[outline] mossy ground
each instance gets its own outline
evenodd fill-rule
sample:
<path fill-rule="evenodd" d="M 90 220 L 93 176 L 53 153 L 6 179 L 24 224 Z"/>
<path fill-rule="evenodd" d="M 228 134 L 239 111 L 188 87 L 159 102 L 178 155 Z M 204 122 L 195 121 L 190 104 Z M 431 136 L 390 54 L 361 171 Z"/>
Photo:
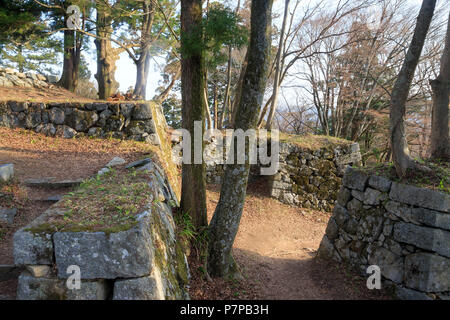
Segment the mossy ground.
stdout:
<path fill-rule="evenodd" d="M 414 185 L 419 187 L 437 190 L 447 193 L 450 193 L 450 161 L 415 160 L 421 165 L 432 170 L 429 172 L 421 170 L 409 170 L 403 179 L 398 179 L 393 163 L 381 163 L 360 168 L 361 170 L 368 174 L 382 176 L 394 181 L 402 183 Z"/>
<path fill-rule="evenodd" d="M 62 200 L 53 207 L 65 213 L 64 214 L 52 217 L 45 223 L 28 230 L 34 233 L 38 233 L 62 231 L 70 231 L 75 232 L 88 231 L 92 232 L 101 231 L 111 233 L 129 229 L 136 224 L 136 215 L 143 212 L 151 200 L 151 190 L 148 184 L 149 180 L 148 175 L 145 171 L 128 170 L 123 169 L 119 170 L 112 170 L 106 174 L 89 179 L 84 182 L 74 191 L 64 196 Z"/>

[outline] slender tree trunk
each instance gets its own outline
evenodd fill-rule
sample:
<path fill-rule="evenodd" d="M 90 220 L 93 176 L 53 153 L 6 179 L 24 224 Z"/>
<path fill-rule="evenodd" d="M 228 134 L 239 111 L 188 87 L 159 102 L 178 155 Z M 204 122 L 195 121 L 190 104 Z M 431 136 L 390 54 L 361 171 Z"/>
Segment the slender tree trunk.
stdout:
<path fill-rule="evenodd" d="M 236 144 L 234 154 L 245 152 L 247 160 L 245 164 L 235 164 L 227 165 L 223 179 L 219 201 L 209 227 L 208 271 L 212 276 L 221 277 L 236 275 L 237 267 L 231 254 L 231 249 L 239 226 L 245 199 L 249 170 L 250 166 L 248 162 L 249 154 L 249 146 L 247 143 L 245 150 L 236 150 Z M 245 131 L 251 128 L 255 129 L 264 93 L 269 62 L 271 15 L 273 0 L 252 1 L 251 8 L 251 32 L 248 63 L 243 82 L 242 95 L 238 109 L 234 128 Z"/>
<path fill-rule="evenodd" d="M 161 103 L 165 101 L 169 95 L 172 89 L 176 82 L 179 78 L 181 74 L 181 69 L 178 69 L 175 75 L 173 75 L 172 79 L 169 85 L 165 88 L 163 92 L 154 98 L 159 102 L 160 103 Z"/>
<path fill-rule="evenodd" d="M 435 159 L 443 159 L 450 158 L 449 133 L 449 125 L 448 121 L 449 113 L 450 74 L 450 14 L 449 16 L 444 51 L 441 59 L 440 72 L 438 78 L 430 82 L 432 87 L 433 95 L 432 121 L 431 126 L 431 134 L 430 149 L 431 157 Z"/>
<path fill-rule="evenodd" d="M 117 53 L 116 53 L 114 48 L 112 48 L 111 41 L 109 39 L 112 33 L 112 18 L 106 13 L 105 9 L 98 2 L 97 7 L 97 22 L 96 20 L 97 34 L 98 38 L 94 40 L 97 50 L 97 72 L 95 76 L 98 84 L 98 91 L 99 99 L 106 99 L 112 95 L 118 86 L 114 76 L 116 68 L 115 64 L 118 59 Z"/>
<path fill-rule="evenodd" d="M 182 127 L 190 132 L 192 143 L 194 140 L 194 121 L 200 121 L 202 124 L 202 136 L 204 131 L 204 114 L 205 110 L 204 101 L 204 56 L 201 48 L 184 48 L 182 55 L 181 63 L 182 69 L 181 79 L 182 85 Z M 190 151 L 192 164 L 183 163 L 182 168 L 182 186 L 181 207 L 182 211 L 189 214 L 195 227 L 199 229 L 207 226 L 206 193 L 206 182 L 205 165 L 203 161 L 199 164 L 194 164 L 194 152 L 195 148 L 192 146 L 188 146 L 182 150 L 186 153 Z M 181 0 L 181 32 L 191 38 L 195 37 L 198 41 L 202 41 L 202 34 L 199 32 L 202 20 L 202 0 Z M 182 46 L 187 46 L 184 42 L 184 37 L 182 37 Z"/>
<path fill-rule="evenodd" d="M 230 92 L 231 82 L 231 66 L 232 58 L 231 56 L 232 52 L 232 48 L 233 47 L 229 46 L 228 50 L 228 54 L 227 75 L 227 83 L 225 91 L 225 97 L 223 103 L 222 121 L 221 122 L 223 125 L 223 121 L 226 120 L 226 114 L 230 114 L 229 109 Z"/>
<path fill-rule="evenodd" d="M 405 106 L 416 68 L 419 61 L 426 37 L 434 12 L 436 0 L 423 0 L 414 33 L 413 38 L 407 53 L 401 70 L 394 86 L 391 97 L 390 116 L 391 145 L 393 150 L 392 155 L 398 177 L 403 177 L 406 173 L 408 169 L 413 167 L 414 163 L 410 157 L 406 136 L 404 119 L 405 117 Z"/>
<path fill-rule="evenodd" d="M 212 129 L 212 118 L 208 100 L 208 95 L 206 85 L 207 81 L 205 81 L 205 86 L 203 91 L 204 93 L 203 95 L 204 99 L 205 111 L 206 115 L 207 127 L 208 129 Z"/>
<path fill-rule="evenodd" d="M 234 126 L 236 116 L 239 104 L 240 104 L 240 99 L 242 94 L 242 90 L 243 80 L 245 73 L 248 61 L 248 49 L 247 51 L 241 69 L 240 75 L 237 86 L 235 90 L 235 97 L 233 103 L 232 113 L 231 120 L 231 125 Z"/>
<path fill-rule="evenodd" d="M 278 49 L 275 76 L 273 92 L 273 97 L 268 117 L 265 128 L 269 131 L 271 129 L 273 120 L 277 106 L 278 99 L 278 95 L 281 83 L 282 59 L 284 48 L 284 41 L 285 31 L 289 10 L 289 6 L 290 0 L 285 0 L 285 8 L 280 37 L 280 41 Z"/>
<path fill-rule="evenodd" d="M 214 91 L 213 104 L 214 122 L 214 129 L 218 129 L 218 92 L 217 85 L 218 84 L 214 83 Z"/>

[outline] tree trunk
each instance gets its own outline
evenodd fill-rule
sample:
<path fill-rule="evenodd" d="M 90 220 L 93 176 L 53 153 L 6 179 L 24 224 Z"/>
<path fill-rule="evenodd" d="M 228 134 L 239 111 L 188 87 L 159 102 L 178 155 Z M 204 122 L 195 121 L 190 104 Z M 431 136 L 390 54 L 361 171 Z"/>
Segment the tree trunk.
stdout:
<path fill-rule="evenodd" d="M 146 96 L 146 89 L 147 85 L 150 66 L 150 60 L 151 56 L 150 55 L 149 48 L 144 47 L 141 55 L 136 65 L 137 71 L 136 78 L 136 82 L 135 86 L 134 93 L 135 98 L 145 100 Z"/>
<path fill-rule="evenodd" d="M 231 119 L 231 123 L 230 123 L 233 128 L 234 125 L 236 116 L 239 104 L 240 104 L 240 98 L 242 94 L 242 88 L 243 80 L 245 73 L 248 61 L 248 49 L 247 51 L 241 69 L 240 75 L 235 92 L 235 97 L 233 103 L 232 114 Z"/>
<path fill-rule="evenodd" d="M 214 85 L 214 99 L 213 104 L 214 122 L 214 129 L 218 129 L 218 92 L 217 84 L 215 82 Z"/>
<path fill-rule="evenodd" d="M 117 61 L 118 57 L 113 48 L 109 39 L 112 33 L 112 19 L 98 3 L 97 8 L 97 18 L 96 25 L 98 38 L 94 40 L 97 50 L 97 72 L 95 76 L 98 84 L 98 91 L 99 99 L 106 99 L 111 96 L 118 87 L 118 83 L 116 82 L 114 77 L 116 68 L 115 63 Z"/>
<path fill-rule="evenodd" d="M 449 16 L 444 51 L 441 59 L 440 72 L 438 78 L 430 82 L 433 93 L 433 104 L 432 113 L 431 134 L 430 149 L 431 157 L 435 159 L 446 159 L 450 158 L 449 133 L 449 123 L 448 125 L 449 107 L 450 79 L 450 14 Z"/>
<path fill-rule="evenodd" d="M 277 106 L 278 98 L 278 94 L 281 84 L 281 78 L 282 58 L 284 50 L 284 41 L 285 31 L 289 10 L 289 6 L 290 0 L 285 0 L 285 8 L 280 37 L 280 41 L 278 49 L 275 76 L 273 92 L 273 97 L 268 117 L 265 128 L 268 130 L 271 130 L 273 120 Z"/>
<path fill-rule="evenodd" d="M 76 36 L 75 31 L 71 30 L 64 30 L 64 50 L 63 69 L 61 77 L 58 83 L 58 85 L 72 92 L 74 92 L 77 86 L 79 74 L 79 66 L 81 54 L 80 49 L 76 44 L 75 38 Z"/>
<path fill-rule="evenodd" d="M 434 12 L 436 0 L 423 0 L 422 6 L 418 17 L 412 41 L 405 58 L 404 62 L 393 89 L 391 97 L 390 115 L 391 145 L 393 149 L 392 155 L 398 177 L 403 177 L 409 169 L 413 167 L 414 163 L 410 157 L 408 145 L 406 140 L 405 125 L 404 121 L 405 115 L 405 106 L 416 68 L 419 61 L 426 37 Z"/>
<path fill-rule="evenodd" d="M 182 68 L 181 80 L 182 84 L 182 127 L 190 132 L 192 142 L 195 140 L 194 133 L 194 121 L 200 121 L 202 124 L 202 136 L 204 131 L 204 65 L 204 56 L 201 48 L 185 48 L 182 52 L 181 64 Z M 182 185 L 181 208 L 183 212 L 189 214 L 195 227 L 199 229 L 207 226 L 206 193 L 206 181 L 205 165 L 202 160 L 200 164 L 193 163 L 189 164 L 183 163 L 182 168 Z M 181 33 L 193 37 L 198 38 L 198 41 L 202 41 L 202 35 L 198 32 L 202 22 L 202 0 L 181 0 Z M 191 152 L 191 161 L 194 161 L 194 152 L 195 148 L 191 146 L 187 146 L 182 152 Z M 187 46 L 184 43 L 184 38 L 182 38 L 182 46 Z M 187 50 L 189 54 L 185 54 Z M 203 146 L 201 150 L 203 153 Z"/>
<path fill-rule="evenodd" d="M 250 166 L 248 162 L 250 145 L 246 144 L 245 150 L 235 150 L 234 154 L 245 152 L 247 160 L 245 164 L 231 164 L 226 166 L 219 202 L 209 227 L 208 272 L 214 277 L 233 277 L 237 271 L 237 267 L 231 254 L 231 249 L 239 226 L 245 199 L 249 170 Z M 271 15 L 273 0 L 252 1 L 251 8 L 251 30 L 248 65 L 245 73 L 242 90 L 242 94 L 236 117 L 235 128 L 245 131 L 251 128 L 255 128 L 264 94 L 267 79 L 266 78 L 269 63 Z"/>
<path fill-rule="evenodd" d="M 162 93 L 161 91 L 161 94 L 155 97 L 155 101 L 156 99 L 160 104 L 166 100 L 169 95 L 171 90 L 179 78 L 181 73 L 181 69 L 178 69 L 175 75 L 174 74 L 170 83 Z"/>

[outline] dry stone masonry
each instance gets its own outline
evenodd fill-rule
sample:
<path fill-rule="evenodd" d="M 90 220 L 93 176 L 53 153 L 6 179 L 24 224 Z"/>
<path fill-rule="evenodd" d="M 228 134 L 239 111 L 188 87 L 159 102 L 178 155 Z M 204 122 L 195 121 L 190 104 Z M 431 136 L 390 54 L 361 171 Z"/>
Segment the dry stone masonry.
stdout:
<path fill-rule="evenodd" d="M 127 300 L 188 299 L 187 286 L 189 273 L 186 255 L 180 243 L 176 238 L 174 221 L 171 206 L 178 203 L 178 199 L 170 185 L 164 171 L 151 159 L 128 165 L 148 172 L 152 200 L 144 211 L 137 216 L 137 223 L 129 228 L 115 232 L 99 232 L 79 231 L 75 232 L 53 231 L 46 227 L 54 216 L 65 214 L 53 206 L 27 226 L 16 232 L 14 236 L 14 252 L 15 266 L 26 267 L 18 279 L 17 299 L 38 300 L 46 299 L 69 300 L 101 300 L 106 299 Z M 74 265 L 80 267 L 81 289 L 71 289 L 66 284 L 71 273 L 66 273 Z"/>
<path fill-rule="evenodd" d="M 84 136 L 107 138 L 129 139 L 139 141 L 145 141 L 156 145 L 160 144 L 159 138 L 156 132 L 153 114 L 158 108 L 154 102 L 119 102 L 69 103 L 48 103 L 8 101 L 0 103 L 0 125 L 12 128 L 23 128 L 28 129 L 51 136 L 61 136 L 65 138 Z"/>
<path fill-rule="evenodd" d="M 331 145 L 314 150 L 309 148 L 303 148 L 295 144 L 282 142 L 280 145 L 280 165 L 278 173 L 272 177 L 271 186 L 271 195 L 286 204 L 319 210 L 327 211 L 331 211 L 335 203 L 345 169 L 349 165 L 360 165 L 361 161 L 361 156 L 358 143 L 350 143 L 346 141 L 344 142 Z"/>
<path fill-rule="evenodd" d="M 33 88 L 31 87 L 40 88 L 48 88 L 52 82 L 56 82 L 55 76 L 46 76 L 38 74 L 32 72 L 22 73 L 15 70 L 11 68 L 4 68 L 0 67 L 0 86 L 7 87 L 15 87 L 13 86 L 28 88 Z"/>
<path fill-rule="evenodd" d="M 401 299 L 450 299 L 450 194 L 434 190 L 393 182 L 383 177 L 375 175 L 370 176 L 358 169 L 347 168 L 337 201 L 318 252 L 320 256 L 353 265 L 367 277 L 366 270 L 369 265 L 379 265 L 385 285 L 393 287 L 397 297 Z"/>

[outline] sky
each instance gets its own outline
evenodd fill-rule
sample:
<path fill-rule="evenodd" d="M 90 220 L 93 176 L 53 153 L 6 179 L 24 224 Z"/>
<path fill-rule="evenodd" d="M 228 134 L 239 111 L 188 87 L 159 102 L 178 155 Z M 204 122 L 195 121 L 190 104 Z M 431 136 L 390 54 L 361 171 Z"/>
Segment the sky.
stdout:
<path fill-rule="evenodd" d="M 125 52 L 120 55 L 120 59 L 116 63 L 116 68 L 117 66 L 115 77 L 120 85 L 119 90 L 122 92 L 126 92 L 129 87 L 134 87 L 136 79 L 136 68 L 132 60 L 127 56 L 129 55 Z M 156 61 L 151 61 L 150 71 L 148 81 L 146 99 L 152 99 L 155 94 L 161 80 L 162 80 L 161 73 L 161 67 L 163 67 L 165 62 L 163 58 L 154 57 Z M 275 0 L 273 11 L 277 16 L 273 21 L 273 25 L 274 25 L 281 29 L 281 22 L 284 6 L 284 0 Z M 93 76 L 97 70 L 95 53 L 87 56 L 86 57 L 88 61 L 92 75 L 92 80 L 95 84 L 96 82 Z M 237 1 L 235 0 L 226 0 L 222 2 L 227 4 L 232 8 L 236 7 Z M 415 5 L 420 5 L 422 0 L 407 0 L 408 3 Z M 307 3 L 318 1 L 316 0 L 303 0 Z M 91 40 L 91 48 L 95 48 L 92 38 Z M 284 90 L 288 97 L 290 96 L 288 90 Z M 292 4 L 296 0 L 291 0 Z M 444 2 L 450 0 L 443 0 Z"/>

